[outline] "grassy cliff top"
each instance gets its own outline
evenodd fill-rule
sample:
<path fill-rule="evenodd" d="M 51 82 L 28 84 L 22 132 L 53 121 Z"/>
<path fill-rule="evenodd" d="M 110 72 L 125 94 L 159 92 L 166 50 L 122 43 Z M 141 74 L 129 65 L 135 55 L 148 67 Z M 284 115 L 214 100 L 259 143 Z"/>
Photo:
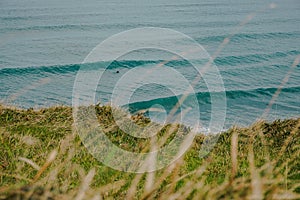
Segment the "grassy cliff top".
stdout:
<path fill-rule="evenodd" d="M 234 127 L 223 133 L 218 134 L 218 141 L 211 152 L 203 157 L 201 146 L 207 139 L 216 136 L 199 134 L 195 138 L 193 144 L 185 154 L 169 166 L 155 172 L 137 174 L 118 171 L 104 165 L 89 154 L 73 127 L 72 107 L 54 107 L 38 110 L 24 110 L 0 106 L 0 199 L 125 199 L 238 199 L 242 198 L 255 199 L 300 199 L 300 119 L 278 120 L 271 123 L 263 122 L 258 122 L 247 128 Z M 149 147 L 150 141 L 146 139 L 139 139 L 132 137 L 120 130 L 113 120 L 111 107 L 106 106 L 95 106 L 99 124 L 105 128 L 106 134 L 114 144 L 128 151 L 142 152 Z M 181 129 L 181 125 L 166 125 L 156 137 L 164 146 L 173 138 L 173 133 Z M 151 123 L 147 118 L 139 115 L 131 119 L 141 126 Z M 165 134 L 172 129 L 171 135 Z"/>

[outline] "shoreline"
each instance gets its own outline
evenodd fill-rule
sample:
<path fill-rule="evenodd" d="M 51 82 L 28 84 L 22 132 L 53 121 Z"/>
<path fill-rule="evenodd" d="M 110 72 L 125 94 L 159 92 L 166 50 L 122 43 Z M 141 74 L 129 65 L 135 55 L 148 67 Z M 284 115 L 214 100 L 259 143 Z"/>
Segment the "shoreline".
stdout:
<path fill-rule="evenodd" d="M 240 128 L 248 128 L 256 124 L 261 122 L 268 123 L 272 123 L 276 121 L 299 120 L 297 119 L 300 119 L 300 113 L 299 116 L 287 117 L 281 117 L 283 118 L 278 117 L 274 119 L 259 119 L 259 118 L 255 121 L 254 121 L 250 124 L 243 125 L 233 124 L 228 128 L 227 129 L 223 129 L 221 132 L 215 133 L 213 134 L 219 134 L 227 131 L 235 127 Z M 57 109 L 63 108 L 72 109 L 74 108 L 70 105 L 63 105 L 59 104 L 46 107 L 32 108 L 26 108 L 18 107 L 13 105 L 9 105 L 2 103 L 0 103 L 0 109 L 10 109 L 14 110 L 23 111 L 34 110 L 32 111 L 37 112 L 44 111 L 50 109 Z M 95 104 L 93 105 L 88 105 L 90 106 L 107 107 L 105 106 L 112 107 L 108 104 L 104 105 L 100 104 Z M 132 115 L 133 117 L 139 115 L 139 113 Z M 147 118 L 147 117 L 142 114 L 143 117 Z M 206 129 L 205 126 L 204 129 Z"/>

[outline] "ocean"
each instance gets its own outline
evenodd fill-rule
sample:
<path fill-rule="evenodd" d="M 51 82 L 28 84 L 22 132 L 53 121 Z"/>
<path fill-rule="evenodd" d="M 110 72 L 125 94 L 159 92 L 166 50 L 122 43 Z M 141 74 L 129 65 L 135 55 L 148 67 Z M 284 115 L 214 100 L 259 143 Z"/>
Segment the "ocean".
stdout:
<path fill-rule="evenodd" d="M 190 0 L 185 1 L 169 0 L 160 1 L 132 0 L 127 1 L 105 0 L 101 1 L 91 0 L 84 1 L 74 0 L 67 1 L 23 0 L 0 0 L 0 103 L 24 108 L 40 108 L 58 105 L 72 105 L 73 91 L 77 73 L 87 65 L 82 63 L 94 47 L 111 36 L 131 29 L 147 27 L 165 28 L 179 32 L 193 39 L 205 49 L 210 56 L 216 55 L 214 62 L 222 79 L 226 96 L 226 113 L 224 130 L 234 125 L 247 126 L 262 118 L 268 120 L 300 117 L 300 64 L 293 61 L 300 55 L 300 1 L 295 0 L 275 1 L 260 0 L 250 1 L 231 0 L 227 1 L 213 0 L 208 1 Z M 131 52 L 113 61 L 106 70 L 96 89 L 94 103 L 106 104 L 111 102 L 114 89 L 119 80 L 134 69 L 143 69 L 163 63 L 191 83 L 197 77 L 197 72 L 188 60 L 181 58 L 173 59 L 173 53 L 150 49 Z M 153 79 L 153 84 L 147 83 L 138 88 L 126 87 L 121 89 L 126 95 L 131 94 L 128 104 L 117 105 L 125 108 L 133 114 L 143 111 L 154 120 L 162 122 L 179 100 L 184 94 L 173 93 L 174 87 L 178 91 L 187 91 L 186 85 L 167 74 L 164 78 L 168 85 L 159 84 Z M 195 115 L 204 127 L 208 129 L 212 116 L 212 94 L 221 91 L 210 91 L 205 81 L 199 80 L 193 87 L 193 93 L 199 107 L 188 115 L 187 121 L 193 122 Z M 279 87 L 281 91 L 272 104 L 269 111 L 265 111 Z M 96 70 L 103 65 L 104 61 L 89 64 Z M 226 37 L 230 37 L 229 43 L 217 51 Z M 169 48 L 175 47 L 181 41 L 171 41 Z M 132 82 L 139 80 L 131 76 Z M 189 102 L 184 106 L 189 107 Z M 183 108 L 177 112 L 183 112 Z"/>

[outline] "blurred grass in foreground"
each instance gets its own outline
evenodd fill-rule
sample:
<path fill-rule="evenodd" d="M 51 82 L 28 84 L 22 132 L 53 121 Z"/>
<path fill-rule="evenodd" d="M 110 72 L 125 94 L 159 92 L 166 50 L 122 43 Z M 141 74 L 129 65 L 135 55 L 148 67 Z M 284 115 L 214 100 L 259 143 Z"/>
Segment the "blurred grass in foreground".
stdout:
<path fill-rule="evenodd" d="M 202 141 L 208 136 L 200 134 L 195 138 L 193 146 L 179 159 L 166 168 L 152 173 L 136 174 L 117 171 L 105 166 L 91 156 L 82 144 L 79 137 L 72 130 L 72 107 L 53 107 L 36 111 L 31 109 L 22 110 L 0 106 L 0 199 L 132 199 L 271 199 L 300 199 L 300 119 L 278 120 L 271 123 L 258 122 L 247 128 L 234 127 L 221 134 L 213 151 L 203 158 L 199 158 Z M 113 143 L 126 150 L 140 152 L 148 146 L 149 140 L 145 139 L 137 139 L 122 132 L 113 121 L 111 108 L 107 106 L 96 106 L 96 110 L 100 124 L 107 128 L 107 135 Z M 132 119 L 141 125 L 150 123 L 148 119 L 141 116 L 136 116 Z M 163 137 L 165 133 L 172 125 L 166 125 L 157 137 Z M 175 125 L 176 130 L 182 126 Z"/>

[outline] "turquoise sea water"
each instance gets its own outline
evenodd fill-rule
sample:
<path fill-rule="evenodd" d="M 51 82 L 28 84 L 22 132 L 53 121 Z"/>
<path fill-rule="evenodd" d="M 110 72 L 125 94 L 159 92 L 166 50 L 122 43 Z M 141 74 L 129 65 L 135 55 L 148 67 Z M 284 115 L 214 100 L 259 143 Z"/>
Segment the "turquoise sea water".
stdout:
<path fill-rule="evenodd" d="M 276 1 L 255 1 L 247 2 L 235 0 L 225 1 L 201 1 L 197 0 L 179 1 L 146 1 L 142 0 L 118 1 L 102 1 L 90 0 L 86 1 L 72 0 L 68 1 L 18 0 L 1 0 L 0 5 L 0 99 L 1 103 L 27 108 L 32 107 L 36 108 L 57 105 L 71 105 L 74 80 L 83 60 L 94 47 L 111 35 L 134 28 L 149 27 L 169 28 L 183 33 L 192 38 L 204 47 L 211 56 L 225 38 L 238 28 L 230 41 L 215 59 L 215 63 L 221 74 L 226 92 L 227 102 L 225 129 L 234 124 L 247 125 L 252 123 L 262 115 L 275 92 L 290 69 L 295 59 L 300 53 L 300 2 L 296 0 Z M 99 83 L 95 101 L 105 103 L 110 101 L 114 86 L 123 75 L 134 68 L 158 64 L 165 61 L 158 59 L 162 52 L 156 51 L 147 51 L 133 56 L 127 55 L 112 63 Z M 300 68 L 299 63 L 293 70 L 266 118 L 269 120 L 300 116 Z M 178 100 L 178 96 L 174 95 L 170 89 L 161 85 L 154 84 L 141 87 L 135 91 L 125 87 L 124 91 L 133 94 L 130 101 L 129 110 L 134 113 L 160 104 L 168 112 L 172 109 Z M 211 103 L 210 94 L 204 82 L 199 81 L 194 87 L 200 110 L 200 119 L 203 125 L 207 127 L 211 114 Z M 196 72 L 187 60 L 176 59 L 166 63 L 192 82 L 195 77 Z M 254 18 L 242 26 L 240 25 L 251 13 Z M 173 80 L 177 88 L 181 85 Z M 156 119 L 160 120 L 159 113 Z"/>

